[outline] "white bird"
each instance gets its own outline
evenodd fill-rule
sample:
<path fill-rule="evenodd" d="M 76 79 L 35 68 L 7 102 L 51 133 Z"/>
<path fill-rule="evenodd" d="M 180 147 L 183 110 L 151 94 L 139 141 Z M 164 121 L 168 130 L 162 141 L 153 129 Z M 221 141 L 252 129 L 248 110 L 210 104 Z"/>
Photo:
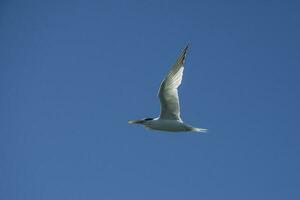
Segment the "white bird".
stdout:
<path fill-rule="evenodd" d="M 162 82 L 159 89 L 158 94 L 160 101 L 161 109 L 159 118 L 147 118 L 139 120 L 131 120 L 127 123 L 134 124 L 141 124 L 150 129 L 155 130 L 177 132 L 183 132 L 187 131 L 200 132 L 206 132 L 207 129 L 200 128 L 196 128 L 184 123 L 180 116 L 180 109 L 178 93 L 178 88 L 182 81 L 183 72 L 184 68 L 184 63 L 188 47 L 188 44 L 183 50 L 179 56 L 176 62 L 172 67 L 167 75 Z"/>

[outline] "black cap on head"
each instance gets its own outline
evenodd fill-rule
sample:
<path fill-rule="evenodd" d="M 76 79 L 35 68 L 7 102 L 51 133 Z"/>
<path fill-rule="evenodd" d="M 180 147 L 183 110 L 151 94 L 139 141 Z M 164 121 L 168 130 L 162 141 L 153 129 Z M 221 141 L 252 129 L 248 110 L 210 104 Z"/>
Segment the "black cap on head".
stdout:
<path fill-rule="evenodd" d="M 146 121 L 153 120 L 153 118 L 145 118 L 144 120 Z"/>

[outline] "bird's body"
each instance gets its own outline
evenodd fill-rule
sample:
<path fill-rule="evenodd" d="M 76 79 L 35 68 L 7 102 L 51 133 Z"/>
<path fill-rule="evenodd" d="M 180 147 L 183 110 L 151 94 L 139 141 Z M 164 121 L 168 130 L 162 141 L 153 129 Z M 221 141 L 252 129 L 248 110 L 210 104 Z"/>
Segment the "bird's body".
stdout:
<path fill-rule="evenodd" d="M 178 93 L 178 87 L 180 86 L 182 79 L 184 67 L 184 62 L 188 46 L 186 46 L 169 72 L 165 78 L 162 82 L 159 89 L 158 96 L 160 100 L 161 108 L 160 116 L 157 118 L 147 118 L 140 120 L 132 120 L 128 123 L 142 124 L 146 127 L 150 129 L 155 130 L 175 132 L 184 132 L 188 131 L 199 132 L 206 132 L 206 129 L 198 128 L 193 127 L 183 122 L 180 116 L 180 109 Z"/>
<path fill-rule="evenodd" d="M 201 129 L 195 128 L 182 122 L 181 120 L 173 120 L 156 118 L 152 120 L 148 120 L 143 123 L 143 125 L 150 129 L 155 130 L 165 131 L 176 132 L 182 132 L 191 131 L 200 132 Z"/>

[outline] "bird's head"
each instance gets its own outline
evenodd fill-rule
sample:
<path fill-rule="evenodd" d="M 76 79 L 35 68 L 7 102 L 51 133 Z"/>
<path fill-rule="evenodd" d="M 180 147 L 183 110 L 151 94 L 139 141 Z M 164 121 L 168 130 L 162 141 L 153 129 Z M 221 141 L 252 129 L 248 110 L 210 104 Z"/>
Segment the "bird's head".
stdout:
<path fill-rule="evenodd" d="M 130 124 L 144 124 L 145 122 L 153 120 L 155 118 L 143 118 L 145 119 L 135 120 L 131 120 L 127 122 Z"/>

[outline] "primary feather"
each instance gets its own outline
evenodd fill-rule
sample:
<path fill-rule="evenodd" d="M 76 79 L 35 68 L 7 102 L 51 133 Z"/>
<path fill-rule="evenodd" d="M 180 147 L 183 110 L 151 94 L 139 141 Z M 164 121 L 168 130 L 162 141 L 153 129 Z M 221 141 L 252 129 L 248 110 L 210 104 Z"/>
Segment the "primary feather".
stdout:
<path fill-rule="evenodd" d="M 174 64 L 169 72 L 162 82 L 160 86 L 158 94 L 160 101 L 161 108 L 160 117 L 162 119 L 167 119 L 180 120 L 181 122 L 180 113 L 180 107 L 178 93 L 178 88 L 180 85 L 182 81 L 183 72 L 184 68 L 184 63 L 188 47 L 189 46 L 186 46 L 181 53 L 175 64 Z"/>

